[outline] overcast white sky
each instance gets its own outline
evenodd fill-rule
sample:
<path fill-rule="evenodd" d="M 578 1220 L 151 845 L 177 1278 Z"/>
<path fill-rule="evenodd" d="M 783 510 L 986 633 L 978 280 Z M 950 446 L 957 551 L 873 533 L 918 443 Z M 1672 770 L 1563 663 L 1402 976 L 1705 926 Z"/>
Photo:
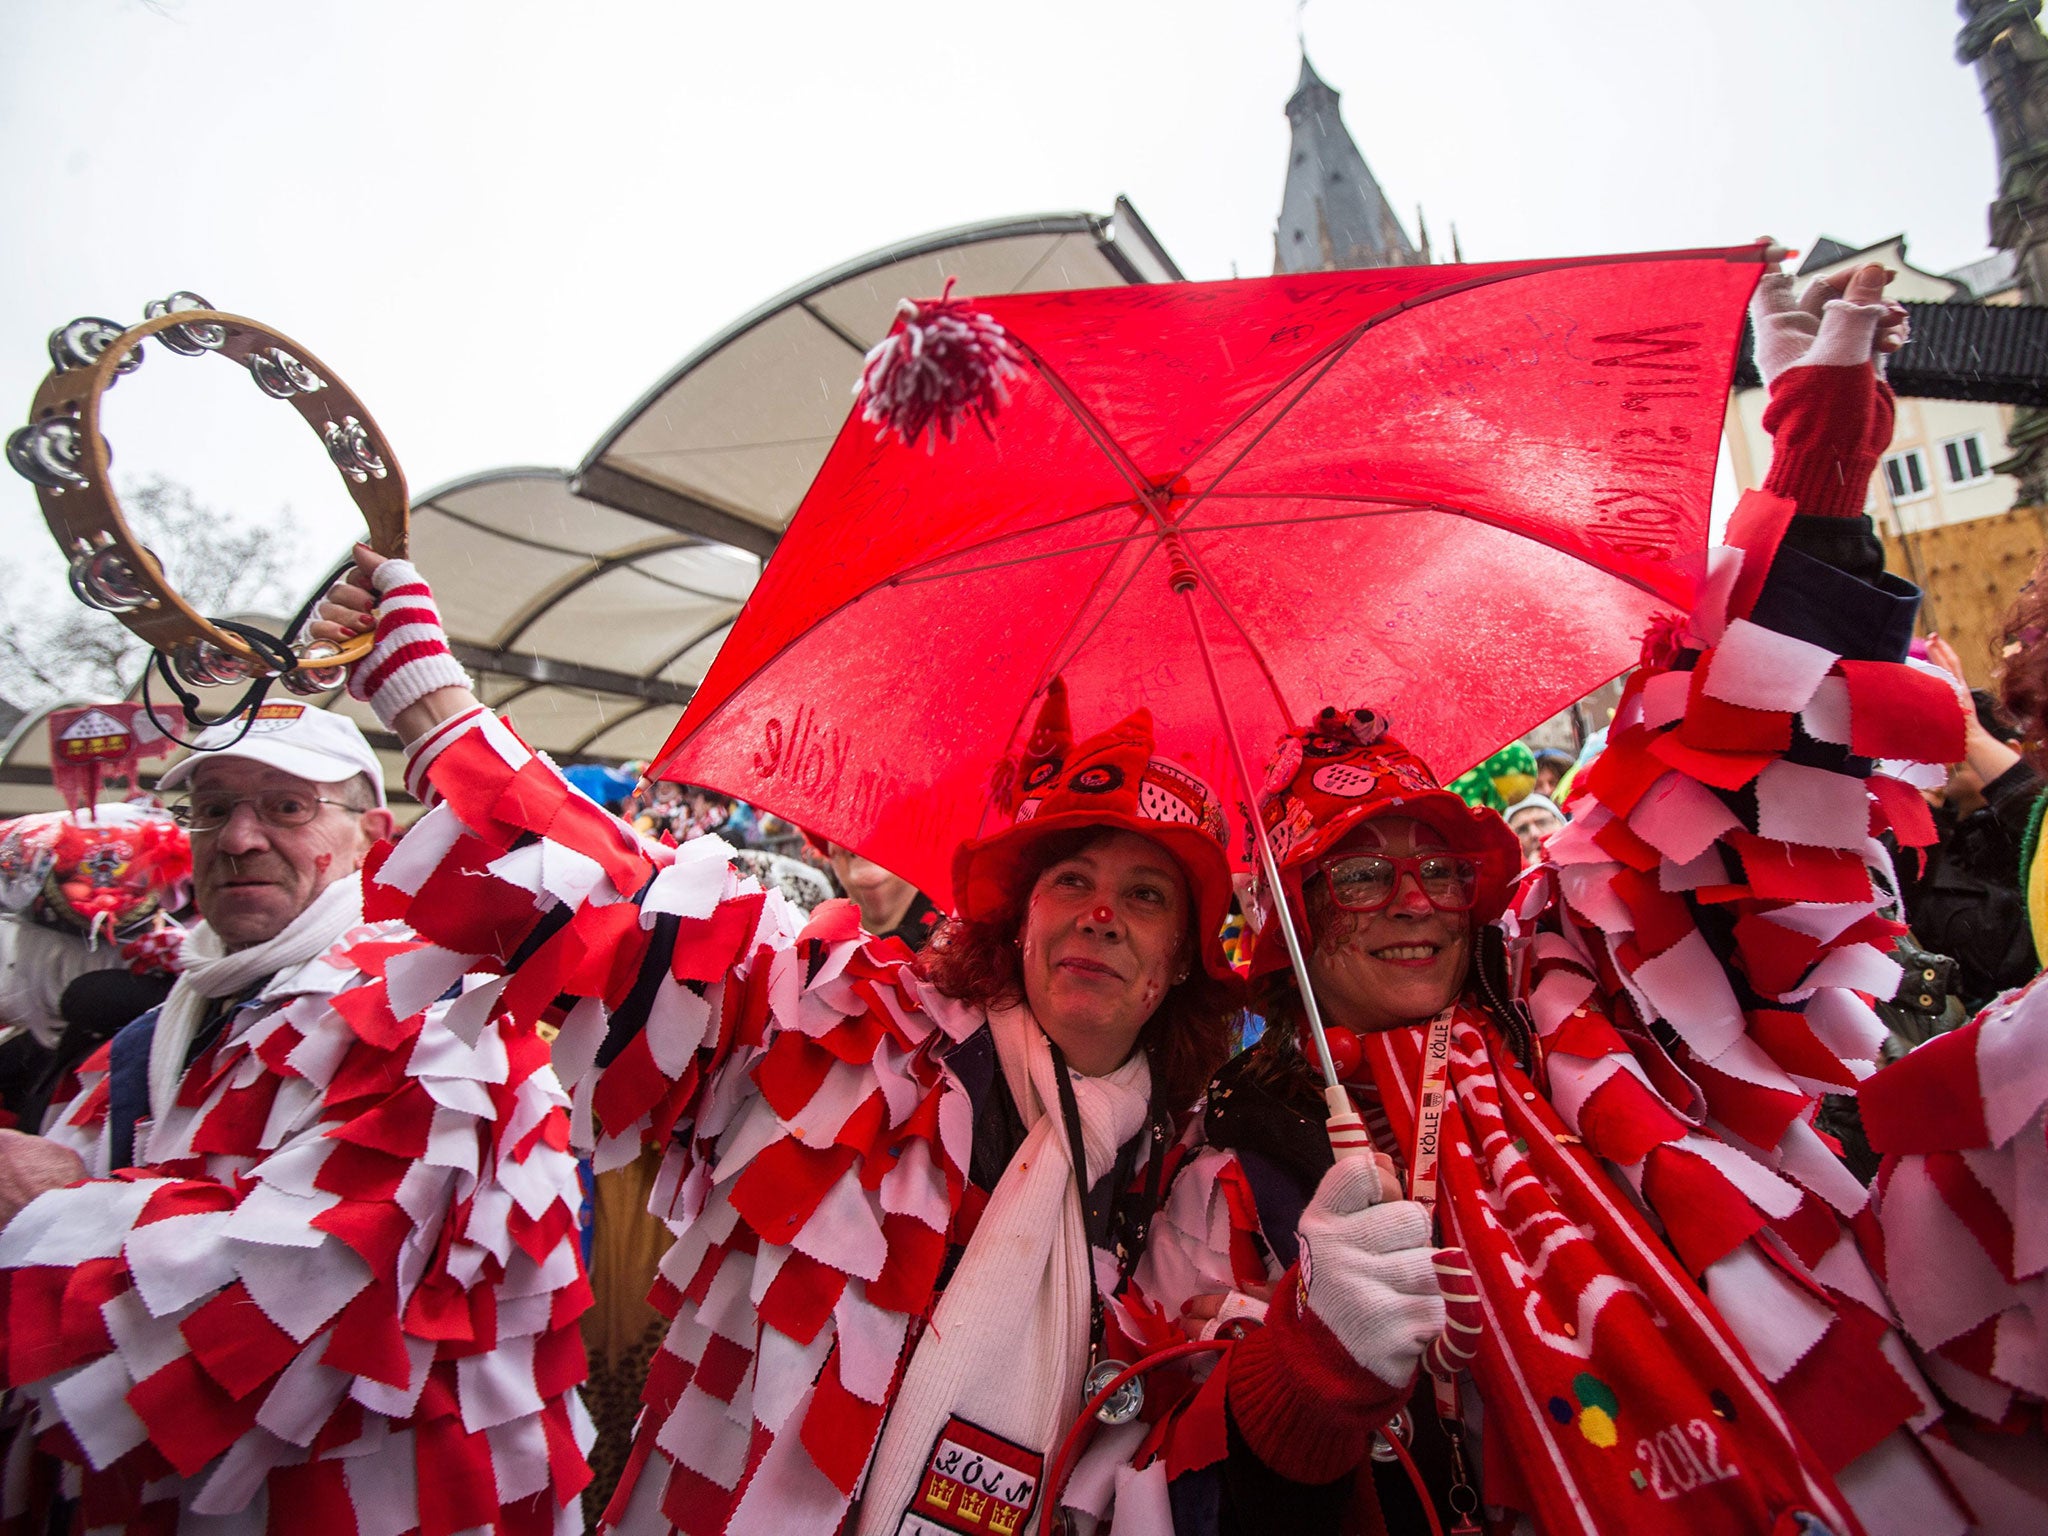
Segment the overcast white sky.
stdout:
<path fill-rule="evenodd" d="M 133 321 L 146 300 L 183 287 L 298 336 L 363 395 L 398 448 L 414 490 L 506 463 L 571 465 L 648 384 L 724 323 L 817 270 L 928 230 L 1004 214 L 1107 208 L 1126 192 L 1190 277 L 1268 272 L 1289 134 L 1282 108 L 1298 73 L 1295 0 L 1035 0 L 1028 4 L 636 0 L 0 0 L 0 163 L 8 168 L 0 254 L 0 430 L 25 419 L 52 326 L 85 312 Z M 1954 4 L 1935 0 L 1312 0 L 1303 16 L 1309 51 L 1396 208 L 1424 205 L 1441 250 L 1455 221 L 1468 260 L 1737 243 L 1767 231 L 1802 247 L 1821 231 L 1860 245 L 1905 230 L 1915 264 L 1938 270 L 1981 256 L 1996 167 L 1972 72 L 1953 62 Z M 316 560 L 345 539 L 353 515 L 311 437 L 233 370 L 156 353 L 109 406 L 118 473 L 172 472 L 232 515 L 296 508 Z M 0 473 L 0 545 L 16 573 L 60 574 L 27 484 Z"/>

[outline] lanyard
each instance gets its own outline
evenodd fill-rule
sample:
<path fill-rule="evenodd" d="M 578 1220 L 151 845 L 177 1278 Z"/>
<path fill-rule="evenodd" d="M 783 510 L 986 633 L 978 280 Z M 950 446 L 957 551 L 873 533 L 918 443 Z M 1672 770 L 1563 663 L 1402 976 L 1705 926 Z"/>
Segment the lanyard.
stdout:
<path fill-rule="evenodd" d="M 1410 1162 L 1409 1198 L 1429 1208 L 1434 1220 L 1441 1144 L 1441 1124 L 1447 1100 L 1449 1038 L 1455 1011 L 1455 1002 L 1432 1019 L 1424 1035 L 1422 1069 L 1417 1109 L 1415 1140 Z M 1439 1417 L 1454 1425 L 1461 1422 L 1456 1375 L 1439 1372 L 1429 1367 Z M 1460 1459 L 1459 1482 L 1463 1481 L 1462 1463 Z"/>
<path fill-rule="evenodd" d="M 1128 1159 L 1120 1154 L 1105 1181 L 1107 1195 L 1100 1211 L 1091 1207 L 1084 1142 L 1071 1072 L 1060 1046 L 1047 1035 L 1046 1040 L 1054 1064 L 1061 1113 L 1080 1202 L 1084 1239 L 1090 1249 L 1086 1261 L 1091 1297 L 1090 1320 L 1090 1367 L 1099 1360 L 1106 1330 L 1105 1309 L 1096 1276 L 1092 1250 L 1099 1229 L 1107 1246 L 1122 1187 L 1130 1177 Z M 1164 1151 L 1162 1129 L 1156 1115 L 1149 1116 L 1150 1147 L 1144 1199 L 1148 1225 L 1150 1214 L 1157 1206 Z M 1119 1256 L 1119 1281 L 1126 1279 L 1138 1256 L 1134 1253 Z M 1135 1141 L 1127 1146 L 1135 1152 Z"/>
<path fill-rule="evenodd" d="M 1410 1164 L 1409 1198 L 1433 1209 L 1437 1191 L 1437 1174 L 1440 1152 L 1440 1130 L 1447 1097 L 1449 1035 L 1456 1005 L 1451 1006 L 1433 1018 L 1424 1037 L 1422 1074 L 1416 1119 L 1416 1137 Z"/>

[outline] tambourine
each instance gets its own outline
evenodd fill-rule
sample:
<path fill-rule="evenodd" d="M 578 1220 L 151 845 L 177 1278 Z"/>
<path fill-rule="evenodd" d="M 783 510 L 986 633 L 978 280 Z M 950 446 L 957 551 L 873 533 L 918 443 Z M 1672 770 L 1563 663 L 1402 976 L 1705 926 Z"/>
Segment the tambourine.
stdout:
<path fill-rule="evenodd" d="M 183 359 L 215 354 L 245 367 L 263 395 L 288 403 L 315 430 L 365 519 L 372 548 L 388 557 L 404 557 L 410 520 L 405 482 L 388 442 L 356 395 L 301 344 L 251 319 L 214 310 L 195 294 L 180 292 L 146 306 L 144 321 L 124 330 L 117 322 L 97 317 L 79 318 L 53 332 L 48 345 L 53 366 L 33 397 L 30 423 L 7 438 L 6 456 L 10 466 L 35 485 L 45 521 L 70 564 L 70 583 L 80 601 L 114 616 L 152 647 L 167 681 L 195 686 L 256 685 L 229 717 L 250 707 L 272 681 L 305 696 L 339 687 L 348 665 L 366 655 L 375 637 L 366 633 L 338 645 L 297 639 L 307 613 L 282 637 L 201 615 L 179 596 L 123 516 L 108 473 L 111 452 L 100 427 L 104 392 L 143 363 L 146 338 Z M 200 724 L 192 698 L 178 689 L 191 721 Z"/>

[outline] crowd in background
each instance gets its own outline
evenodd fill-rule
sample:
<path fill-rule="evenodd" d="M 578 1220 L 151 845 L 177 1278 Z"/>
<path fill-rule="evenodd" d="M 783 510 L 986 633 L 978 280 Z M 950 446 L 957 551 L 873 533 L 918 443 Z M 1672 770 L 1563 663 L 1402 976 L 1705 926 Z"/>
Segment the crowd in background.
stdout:
<path fill-rule="evenodd" d="M 1916 663 L 1953 679 L 1971 700 L 1965 758 L 1950 766 L 1945 781 L 1922 785 L 1939 837 L 1930 849 L 1897 856 L 1900 910 L 1911 931 L 1894 952 L 1906 971 L 1899 995 L 1884 1010 L 1898 1053 L 1968 1018 L 2000 993 L 2028 982 L 2039 968 L 2029 928 L 2024 876 L 2045 780 L 2021 754 L 2020 731 L 1990 691 L 1968 688 L 1962 660 L 1937 634 L 1914 643 Z M 832 896 L 856 899 L 870 932 L 896 935 L 918 949 L 942 914 L 909 883 L 759 807 L 704 786 L 644 779 L 642 763 L 573 765 L 565 773 L 575 789 L 656 840 L 682 844 L 713 833 L 735 848 L 758 879 L 774 883 L 806 910 Z M 1541 863 L 1546 842 L 1570 823 L 1575 780 L 1605 745 L 1605 728 L 1587 733 L 1576 753 L 1522 739 L 1511 742 L 1447 786 L 1470 804 L 1500 811 L 1521 843 L 1525 868 Z M 92 1038 L 106 1037 L 105 1007 L 92 1007 Z M 107 982 L 96 979 L 81 990 L 80 1007 L 99 993 Z M 1257 1039 L 1260 1021 L 1249 1019 L 1242 1043 Z"/>

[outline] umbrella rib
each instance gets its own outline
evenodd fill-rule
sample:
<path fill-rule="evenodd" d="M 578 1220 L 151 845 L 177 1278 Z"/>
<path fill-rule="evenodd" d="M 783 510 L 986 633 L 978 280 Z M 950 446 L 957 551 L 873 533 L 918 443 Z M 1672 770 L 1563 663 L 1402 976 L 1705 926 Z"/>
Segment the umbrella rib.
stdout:
<path fill-rule="evenodd" d="M 1134 584 L 1153 554 L 1160 546 L 1156 541 L 1145 550 L 1113 597 L 1102 606 L 1094 621 L 1069 646 L 1067 642 L 1086 607 L 1086 602 L 1077 606 L 1074 618 L 1069 624 L 1066 632 L 1048 654 L 1062 658 L 1057 666 L 1048 667 L 1040 679 L 1040 692 L 1052 676 L 1057 676 L 1088 642 Z M 1092 599 L 1115 563 L 1112 559 L 1106 562 L 1087 596 Z"/>
<path fill-rule="evenodd" d="M 1178 540 L 1178 549 L 1218 608 L 1240 637 L 1264 678 L 1284 721 L 1292 728 L 1295 717 L 1266 658 L 1230 604 L 1224 598 L 1203 562 L 1184 540 Z"/>
<path fill-rule="evenodd" d="M 1207 455 L 1270 405 L 1334 350 L 1344 347 L 1362 333 L 1362 328 L 1355 328 L 1353 332 L 1337 338 L 1325 350 L 1312 354 L 1246 408 L 1183 466 L 1182 475 L 1190 473 Z"/>
<path fill-rule="evenodd" d="M 1104 605 L 1094 624 L 1069 649 L 1069 641 L 1082 615 L 1099 592 L 1116 562 L 1114 557 L 1105 561 L 1061 633 L 1046 653 L 1051 658 L 1066 658 L 1042 667 L 1032 689 L 1025 697 L 1007 738 L 1004 751 L 1006 756 L 1014 745 L 1031 705 L 1100 626 L 1135 581 L 1152 552 L 1147 550 L 1114 598 Z M 1118 544 L 1126 548 L 1145 525 L 1138 523 Z"/>
<path fill-rule="evenodd" d="M 980 574 L 1126 544 L 1142 527 L 1123 535 L 982 564 L 938 570 L 932 568 L 978 549 L 986 549 L 1129 504 L 1112 502 L 1032 529 L 1002 535 L 928 561 L 888 580 L 887 585 L 902 587 Z M 1382 504 L 1386 512 L 1425 510 L 1453 511 L 1439 502 L 1410 498 L 1296 494 L 1281 492 L 1219 493 L 1218 500 L 1358 500 Z M 1209 524 L 1189 532 L 1238 531 L 1336 519 L 1328 518 L 1287 518 L 1238 523 Z M 1343 517 L 1376 515 L 1370 512 L 1357 512 Z"/>
<path fill-rule="evenodd" d="M 1030 528 L 1001 533 L 924 560 L 880 582 L 876 586 L 916 584 L 949 576 L 1055 558 L 1063 554 L 1111 545 L 1129 539 L 1129 535 L 1045 551 L 1041 553 L 955 571 L 935 568 L 971 555 L 996 548 L 1005 543 L 1041 534 L 1084 519 L 1123 509 L 1136 513 L 1140 510 L 1127 500 L 1096 505 Z"/>
<path fill-rule="evenodd" d="M 1140 499 L 1149 502 L 1156 493 L 1127 452 L 1038 350 L 1012 331 L 1009 339 L 1024 353 L 1085 432 L 1126 480 Z"/>
<path fill-rule="evenodd" d="M 1369 322 L 1357 327 L 1348 335 L 1339 339 L 1327 352 L 1320 367 L 1302 385 L 1291 401 L 1280 407 L 1206 487 L 1192 497 L 1174 520 L 1177 526 L 1185 521 L 1245 459 L 1315 387 L 1369 329 Z M 1267 404 L 1279 397 L 1281 391 L 1277 390 L 1267 397 Z M 1203 455 L 1199 454 L 1187 467 L 1190 471 Z M 1288 380 L 1289 385 L 1302 377 L 1301 371 Z M 1227 439 L 1227 435 L 1216 438 L 1211 447 Z M 1233 433 L 1247 416 L 1242 418 L 1230 428 Z"/>
<path fill-rule="evenodd" d="M 912 574 L 890 579 L 888 585 L 905 586 L 930 583 L 954 578 L 987 573 L 1052 559 L 1062 556 L 1116 547 L 1126 544 L 1134 537 L 1137 530 L 1124 535 L 1017 557 L 1013 559 L 993 561 L 974 566 Z"/>

